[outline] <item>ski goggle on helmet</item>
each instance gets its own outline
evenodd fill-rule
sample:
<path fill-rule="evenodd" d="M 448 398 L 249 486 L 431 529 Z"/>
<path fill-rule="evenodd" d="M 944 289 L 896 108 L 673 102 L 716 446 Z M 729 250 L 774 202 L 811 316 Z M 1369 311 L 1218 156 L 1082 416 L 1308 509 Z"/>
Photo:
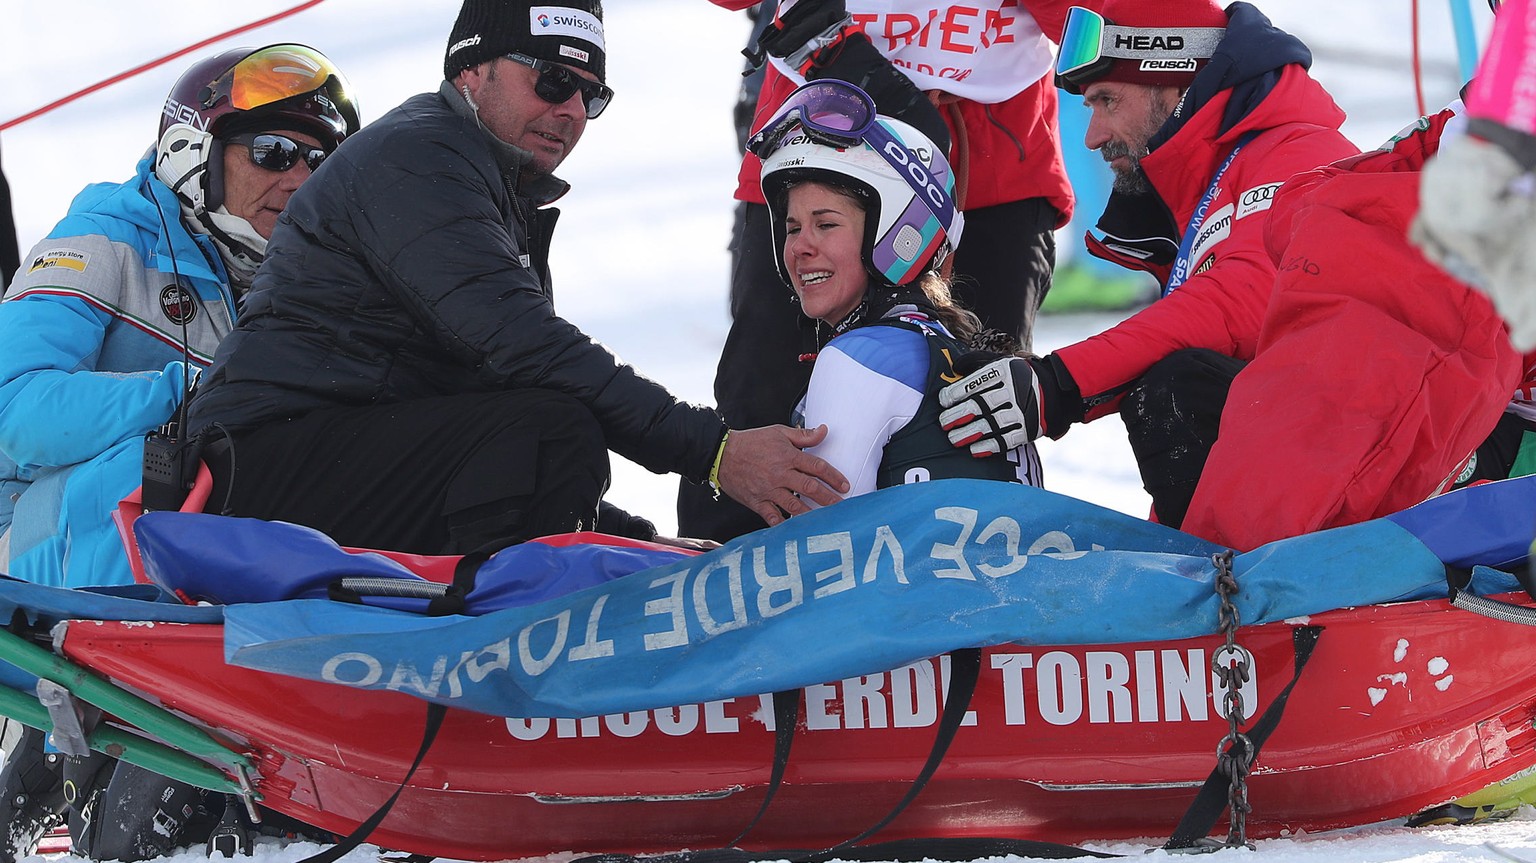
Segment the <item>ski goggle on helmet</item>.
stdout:
<path fill-rule="evenodd" d="M 781 108 L 748 142 L 748 149 L 763 160 L 762 187 L 769 205 L 779 273 L 787 285 L 790 281 L 783 259 L 788 187 L 807 180 L 855 188 L 869 201 L 863 249 L 867 269 L 893 285 L 907 285 L 958 245 L 964 222 L 953 201 L 955 178 L 945 156 L 925 135 L 902 121 L 876 114 L 873 100 L 858 87 L 843 81 L 824 79 L 805 84 L 790 95 Z"/>
<path fill-rule="evenodd" d="M 160 119 L 155 174 L 195 211 L 215 211 L 223 204 L 223 151 L 225 143 L 245 134 L 300 131 L 313 135 L 327 154 L 361 127 L 358 110 L 345 76 L 327 57 L 309 46 L 288 43 L 256 48 L 236 48 L 197 62 L 181 75 L 166 98 Z"/>
<path fill-rule="evenodd" d="M 1055 70 L 1055 86 L 1081 96 L 1085 86 L 1108 73 L 1117 60 L 1136 62 L 1136 71 L 1145 75 L 1164 73 L 1194 73 L 1200 61 L 1207 60 L 1214 54 L 1226 31 L 1218 27 L 1121 27 L 1113 24 L 1096 11 L 1078 6 L 1069 7 Z"/>
<path fill-rule="evenodd" d="M 345 76 L 329 59 L 315 49 L 299 44 L 278 44 L 256 49 L 235 49 L 196 64 L 179 79 L 166 100 L 161 120 L 161 135 L 173 124 L 181 123 L 215 136 L 228 133 L 233 125 L 244 125 L 259 118 L 281 118 L 313 133 L 331 148 L 361 127 L 358 110 Z"/>

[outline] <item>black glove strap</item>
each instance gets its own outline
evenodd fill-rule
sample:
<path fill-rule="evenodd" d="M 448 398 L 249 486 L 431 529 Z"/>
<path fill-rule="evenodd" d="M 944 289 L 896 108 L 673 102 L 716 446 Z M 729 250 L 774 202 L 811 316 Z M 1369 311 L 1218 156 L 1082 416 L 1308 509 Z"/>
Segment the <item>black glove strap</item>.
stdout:
<path fill-rule="evenodd" d="M 1053 439 L 1058 439 L 1064 435 L 1071 424 L 1083 422 L 1085 411 L 1080 389 L 1070 373 L 1057 355 L 1051 354 L 1043 358 L 1031 357 L 1028 360 L 1039 382 L 1042 402 L 1041 411 L 1045 426 L 1045 433 Z"/>

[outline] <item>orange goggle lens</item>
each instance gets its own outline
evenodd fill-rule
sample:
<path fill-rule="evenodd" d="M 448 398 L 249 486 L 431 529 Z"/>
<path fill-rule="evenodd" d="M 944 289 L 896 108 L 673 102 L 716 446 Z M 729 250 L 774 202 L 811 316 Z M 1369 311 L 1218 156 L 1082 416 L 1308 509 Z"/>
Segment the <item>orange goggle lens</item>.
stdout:
<path fill-rule="evenodd" d="M 297 44 L 283 44 L 266 47 L 250 54 L 213 82 L 205 107 L 210 107 L 224 97 L 237 109 L 248 110 L 321 89 L 330 82 L 328 96 L 339 104 L 351 105 L 350 88 L 341 72 L 325 57 L 313 49 Z"/>

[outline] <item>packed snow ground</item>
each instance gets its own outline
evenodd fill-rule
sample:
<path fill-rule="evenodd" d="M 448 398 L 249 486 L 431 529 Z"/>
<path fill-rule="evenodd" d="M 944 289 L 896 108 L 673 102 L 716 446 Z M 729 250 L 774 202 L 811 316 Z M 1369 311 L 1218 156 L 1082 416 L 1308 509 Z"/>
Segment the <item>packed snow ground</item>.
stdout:
<path fill-rule="evenodd" d="M 618 95 L 559 173 L 575 187 L 560 205 L 564 212 L 554 251 L 558 307 L 563 315 L 683 398 L 708 403 L 715 359 L 727 327 L 728 241 L 737 158 L 730 121 L 748 20 L 700 0 L 610 0 L 606 7 L 610 80 Z M 320 48 L 347 71 L 367 122 L 412 95 L 435 87 L 457 0 L 327 0 L 288 19 L 227 40 L 0 133 L 0 159 L 11 184 L 23 253 L 58 221 L 73 194 L 88 182 L 123 180 L 153 139 L 161 101 L 176 77 L 193 59 L 227 47 L 299 40 Z M 236 4 L 189 3 L 166 0 L 55 0 L 49 3 L 7 3 L 0 38 L 0 124 L 123 70 L 235 27 L 298 5 L 297 0 L 249 0 Z M 1276 24 L 1307 39 L 1317 56 L 1313 71 L 1351 115 L 1344 131 L 1361 147 L 1374 147 L 1417 115 L 1410 63 L 1410 3 L 1375 0 L 1258 0 Z M 1270 863 L 1337 861 L 1437 863 L 1507 859 L 1496 849 L 1536 862 L 1536 813 L 1526 808 L 1509 821 L 1468 827 L 1409 830 L 1391 825 L 1259 842 L 1258 855 Z M 1041 446 L 1049 487 L 1132 514 L 1145 514 L 1147 505 L 1118 420 L 1108 418 Z M 1428 0 L 1423 5 L 1424 94 L 1431 109 L 1449 101 L 1459 85 L 1447 3 Z M 675 480 L 618 462 L 610 498 L 672 530 Z M 1117 320 L 1112 314 L 1042 317 L 1035 346 L 1044 351 L 1100 331 Z M 291 863 L 319 850 L 315 845 L 266 843 L 256 853 L 260 863 Z M 1098 846 L 1099 850 L 1138 857 L 1157 842 Z M 344 859 L 358 863 L 374 859 L 366 846 Z M 200 848 L 166 859 L 203 859 Z M 1479 8 L 1478 27 L 1486 29 L 1487 11 Z M 1248 859 L 1227 850 L 1216 859 Z M 1064 248 L 1081 241 L 1062 236 Z"/>

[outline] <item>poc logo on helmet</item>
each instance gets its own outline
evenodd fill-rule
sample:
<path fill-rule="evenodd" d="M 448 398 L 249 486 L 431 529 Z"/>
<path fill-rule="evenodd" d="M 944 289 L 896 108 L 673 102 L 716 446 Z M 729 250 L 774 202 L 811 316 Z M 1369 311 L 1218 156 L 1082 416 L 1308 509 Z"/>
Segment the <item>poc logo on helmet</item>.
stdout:
<path fill-rule="evenodd" d="M 941 209 L 946 206 L 947 197 L 944 191 L 940 188 L 926 168 L 920 163 L 912 158 L 913 153 L 895 141 L 888 141 L 885 145 L 885 153 L 902 166 L 916 183 L 923 188 L 926 196 L 934 207 Z"/>

